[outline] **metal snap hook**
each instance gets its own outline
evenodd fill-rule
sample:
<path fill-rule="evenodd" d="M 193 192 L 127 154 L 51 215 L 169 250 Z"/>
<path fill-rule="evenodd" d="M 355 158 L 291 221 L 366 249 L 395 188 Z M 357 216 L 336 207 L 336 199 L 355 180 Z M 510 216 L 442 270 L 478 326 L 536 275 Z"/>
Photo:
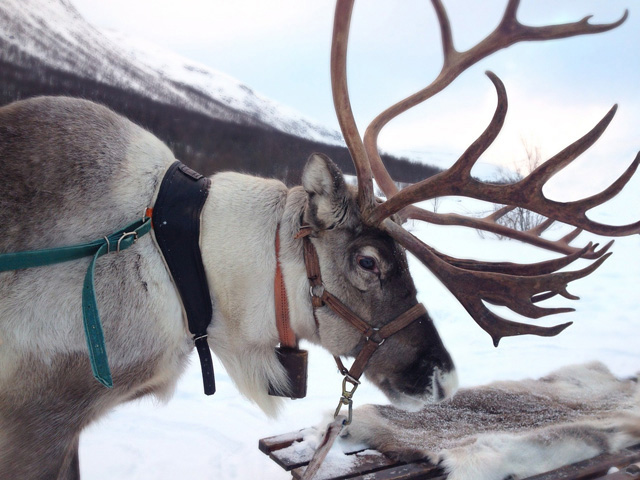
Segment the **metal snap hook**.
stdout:
<path fill-rule="evenodd" d="M 334 414 L 334 418 L 337 418 L 343 405 L 348 405 L 348 412 L 346 420 L 344 421 L 344 425 L 348 425 L 352 422 L 353 403 L 350 398 L 341 397 L 341 398 Z"/>

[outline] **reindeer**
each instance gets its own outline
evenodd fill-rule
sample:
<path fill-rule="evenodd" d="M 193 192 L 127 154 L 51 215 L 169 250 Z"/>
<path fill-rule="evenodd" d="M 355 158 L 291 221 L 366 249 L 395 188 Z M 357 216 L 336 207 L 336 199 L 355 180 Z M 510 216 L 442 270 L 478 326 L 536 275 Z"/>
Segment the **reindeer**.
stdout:
<path fill-rule="evenodd" d="M 1 253 L 6 254 L 90 243 L 107 255 L 95 260 L 95 272 L 88 259 L 30 268 L 6 269 L 0 277 L 0 478 L 79 478 L 78 439 L 82 429 L 119 404 L 146 395 L 169 398 L 195 344 L 205 358 L 210 348 L 224 365 L 240 391 L 268 414 L 275 414 L 282 400 L 267 393 L 290 394 L 293 380 L 273 347 L 295 345 L 302 339 L 321 345 L 336 357 L 346 384 L 340 404 L 349 405 L 363 371 L 399 407 L 414 408 L 450 397 L 458 385 L 454 365 L 424 307 L 416 300 L 416 289 L 408 270 L 405 249 L 415 254 L 449 288 L 496 344 L 502 336 L 529 334 L 554 336 L 567 326 L 541 327 L 508 321 L 487 310 L 482 301 L 503 305 L 530 318 L 569 310 L 540 308 L 532 303 L 557 293 L 571 299 L 566 283 L 591 273 L 604 261 L 608 247 L 569 245 L 581 228 L 607 237 L 638 233 L 640 225 L 608 226 L 588 220 L 584 212 L 616 195 L 637 168 L 638 157 L 623 176 L 602 194 L 565 205 L 545 198 L 540 191 L 548 178 L 595 142 L 613 116 L 614 108 L 594 129 L 515 185 L 488 185 L 470 177 L 471 166 L 498 134 L 506 112 L 506 92 L 497 76 L 489 74 L 498 92 L 498 107 L 490 126 L 450 169 L 398 192 L 381 162 L 376 146 L 379 130 L 395 116 L 440 91 L 468 67 L 494 52 L 519 41 L 549 39 L 606 31 L 622 24 L 592 25 L 586 21 L 547 27 L 525 27 L 515 19 L 518 2 L 510 0 L 503 20 L 494 32 L 466 53 L 454 50 L 446 14 L 439 0 L 433 0 L 442 30 L 445 59 L 441 74 L 431 85 L 376 117 L 361 140 L 351 112 L 346 81 L 346 48 L 353 1 L 339 0 L 336 11 L 331 61 L 333 94 L 337 115 L 357 172 L 358 188 L 348 186 L 336 165 L 323 154 L 312 154 L 303 169 L 301 186 L 289 189 L 279 181 L 228 172 L 214 174 L 205 184 L 196 249 L 203 271 L 194 288 L 206 291 L 210 312 L 205 334 L 194 336 L 185 318 L 189 316 L 185 295 L 161 245 L 161 225 L 147 209 L 157 207 L 165 178 L 177 163 L 171 151 L 153 135 L 99 104 L 71 98 L 35 98 L 0 107 L 0 160 L 3 178 L 0 194 Z M 408 218 L 488 230 L 563 254 L 560 259 L 529 265 L 481 262 L 446 257 L 410 234 L 400 226 Z M 540 231 L 517 232 L 498 225 L 496 217 L 518 205 L 576 227 L 577 231 L 558 241 L 544 240 Z M 479 220 L 429 212 L 412 205 L 418 201 L 455 194 L 506 204 L 501 212 Z M 101 321 L 90 324 L 104 332 L 109 378 L 97 374 L 95 346 L 83 331 L 83 278 L 91 280 Z M 135 220 L 145 224 L 154 218 L 152 235 L 138 236 L 124 230 L 114 242 L 112 234 Z M 555 272 L 579 258 L 596 259 L 589 267 L 573 272 Z M 373 196 L 373 177 L 388 198 L 383 202 Z M 344 367 L 338 357 L 357 357 L 350 370 Z M 200 181 L 199 175 L 177 164 L 184 173 Z"/>

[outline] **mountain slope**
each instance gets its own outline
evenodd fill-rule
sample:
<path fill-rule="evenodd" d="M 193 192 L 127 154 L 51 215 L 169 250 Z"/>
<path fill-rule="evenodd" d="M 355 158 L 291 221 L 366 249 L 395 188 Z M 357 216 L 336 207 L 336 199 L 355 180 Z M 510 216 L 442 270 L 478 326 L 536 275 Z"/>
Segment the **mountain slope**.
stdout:
<path fill-rule="evenodd" d="M 299 172 L 309 154 L 321 150 L 330 155 L 346 173 L 353 173 L 353 166 L 340 134 L 308 120 L 290 109 L 255 93 L 248 87 L 228 76 L 155 47 L 141 46 L 116 35 L 103 33 L 84 20 L 69 0 L 1 0 L 0 5 L 0 105 L 22 98 L 38 95 L 67 95 L 85 98 L 102 103 L 151 131 L 171 147 L 178 158 L 205 174 L 227 169 L 280 178 L 291 184 L 299 182 Z M 393 178 L 407 182 L 433 174 L 434 170 L 419 164 L 391 159 L 388 166 Z"/>
<path fill-rule="evenodd" d="M 3 51 L 3 59 L 18 63 L 25 54 L 36 58 L 48 66 L 86 78 L 138 93 L 152 100 L 191 109 L 216 119 L 244 124 L 275 128 L 284 132 L 322 142 L 339 143 L 341 138 L 338 132 L 329 130 L 274 102 L 258 95 L 232 78 L 167 52 L 147 47 L 142 52 L 139 45 L 126 44 L 123 37 L 110 38 L 84 20 L 68 0 L 4 0 L 0 5 L 0 38 L 15 47 L 9 55 Z"/>

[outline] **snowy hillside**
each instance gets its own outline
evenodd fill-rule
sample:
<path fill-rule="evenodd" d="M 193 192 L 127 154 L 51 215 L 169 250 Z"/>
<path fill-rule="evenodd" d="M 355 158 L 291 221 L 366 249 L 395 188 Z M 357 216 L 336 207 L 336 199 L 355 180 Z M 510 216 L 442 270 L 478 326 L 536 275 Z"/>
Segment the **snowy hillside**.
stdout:
<path fill-rule="evenodd" d="M 165 51 L 126 39 L 116 34 L 106 34 L 84 20 L 69 0 L 3 0 L 0 4 L 0 59 L 18 63 L 26 57 L 34 57 L 51 67 L 126 90 L 130 90 L 156 101 L 193 110 L 219 120 L 271 128 L 300 137 L 331 144 L 342 144 L 340 134 L 315 123 L 288 108 L 261 96 L 229 76 Z"/>

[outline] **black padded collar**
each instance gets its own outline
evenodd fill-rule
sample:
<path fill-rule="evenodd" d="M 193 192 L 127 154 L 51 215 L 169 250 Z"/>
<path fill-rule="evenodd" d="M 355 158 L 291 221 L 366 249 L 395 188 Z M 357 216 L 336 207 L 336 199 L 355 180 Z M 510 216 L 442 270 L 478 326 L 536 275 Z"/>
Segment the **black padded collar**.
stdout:
<path fill-rule="evenodd" d="M 211 354 L 207 340 L 207 328 L 212 321 L 213 307 L 200 249 L 200 215 L 209 191 L 211 181 L 176 160 L 167 171 L 162 181 L 156 202 L 153 208 L 152 218 L 154 234 L 180 296 L 187 316 L 189 330 L 193 336 L 200 360 L 205 394 L 210 395 L 215 393 L 215 382 Z"/>

